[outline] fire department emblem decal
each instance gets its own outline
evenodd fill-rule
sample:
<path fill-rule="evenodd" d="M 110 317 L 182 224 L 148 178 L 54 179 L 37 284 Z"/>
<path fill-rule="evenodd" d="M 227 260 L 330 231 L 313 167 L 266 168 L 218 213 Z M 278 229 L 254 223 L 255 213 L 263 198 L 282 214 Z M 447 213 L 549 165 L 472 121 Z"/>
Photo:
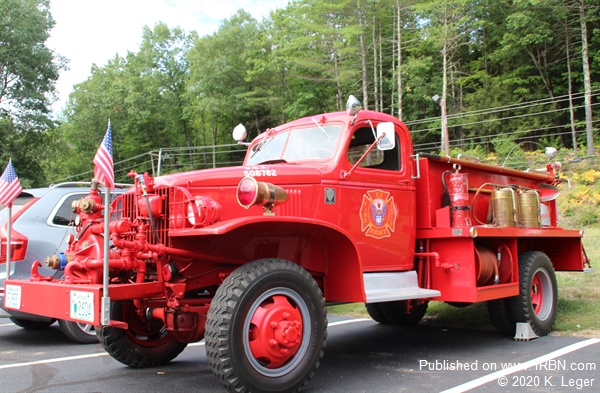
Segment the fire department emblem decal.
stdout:
<path fill-rule="evenodd" d="M 370 190 L 363 197 L 362 204 L 360 209 L 361 229 L 367 236 L 379 239 L 390 237 L 392 232 L 394 232 L 397 213 L 393 197 L 391 197 L 389 192 L 378 190 Z"/>

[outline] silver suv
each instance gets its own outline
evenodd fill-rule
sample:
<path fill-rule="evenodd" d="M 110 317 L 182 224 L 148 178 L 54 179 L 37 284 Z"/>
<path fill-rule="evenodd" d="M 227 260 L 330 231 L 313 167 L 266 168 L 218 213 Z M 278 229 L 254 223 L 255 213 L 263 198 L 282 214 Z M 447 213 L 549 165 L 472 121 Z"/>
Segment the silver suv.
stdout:
<path fill-rule="evenodd" d="M 44 188 L 26 189 L 14 200 L 11 215 L 12 226 L 11 233 L 11 278 L 28 280 L 31 274 L 31 267 L 34 261 L 39 260 L 42 264 L 38 271 L 40 275 L 59 278 L 64 273 L 47 268 L 43 262 L 47 256 L 63 252 L 67 246 L 66 241 L 67 235 L 75 233 L 75 220 L 78 214 L 72 212 L 71 203 L 89 195 L 91 183 L 87 182 L 76 183 L 63 183 Z M 24 313 L 13 310 L 4 310 L 4 281 L 6 277 L 6 251 L 8 210 L 2 205 L 0 212 L 0 237 L 1 241 L 0 272 L 0 317 L 8 316 L 12 322 L 21 327 L 30 330 L 45 329 L 57 320 L 36 315 Z M 60 327 L 66 336 L 78 343 L 97 343 L 95 331 L 91 325 L 58 320 Z M 115 189 L 113 197 L 126 191 L 132 185 L 118 184 Z"/>

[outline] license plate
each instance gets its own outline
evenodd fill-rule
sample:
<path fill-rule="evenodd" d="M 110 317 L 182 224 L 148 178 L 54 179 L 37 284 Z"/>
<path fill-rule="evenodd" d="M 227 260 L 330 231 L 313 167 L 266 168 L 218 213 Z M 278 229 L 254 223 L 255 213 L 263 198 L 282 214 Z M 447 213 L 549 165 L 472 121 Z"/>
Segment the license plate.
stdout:
<path fill-rule="evenodd" d="M 70 293 L 70 318 L 90 322 L 94 322 L 94 293 L 90 292 L 77 291 L 73 290 Z"/>
<path fill-rule="evenodd" d="M 20 309 L 21 301 L 21 286 L 15 285 L 6 285 L 5 290 L 5 308 Z"/>

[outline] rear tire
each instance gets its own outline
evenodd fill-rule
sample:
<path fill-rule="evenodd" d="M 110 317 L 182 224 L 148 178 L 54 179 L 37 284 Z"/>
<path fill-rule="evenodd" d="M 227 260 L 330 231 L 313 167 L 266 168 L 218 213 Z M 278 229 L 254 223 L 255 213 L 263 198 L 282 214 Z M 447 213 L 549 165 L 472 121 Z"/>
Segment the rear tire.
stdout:
<path fill-rule="evenodd" d="M 74 322 L 62 320 L 59 320 L 58 322 L 61 329 L 66 336 L 70 339 L 76 342 L 84 344 L 89 344 L 98 343 L 98 338 L 95 331 L 94 326 L 87 324 Z"/>
<path fill-rule="evenodd" d="M 381 324 L 390 324 L 391 322 L 387 319 L 383 313 L 381 306 L 381 303 L 369 303 L 371 304 L 366 304 L 366 309 L 372 319 L 377 322 Z"/>
<path fill-rule="evenodd" d="M 556 317 L 556 313 L 558 296 L 557 283 L 554 269 L 547 255 L 538 251 L 524 252 L 519 257 L 519 269 L 520 293 L 518 296 L 511 298 L 511 306 L 512 316 L 515 322 L 527 322 L 538 336 L 546 336 L 551 330 Z"/>
<path fill-rule="evenodd" d="M 510 336 L 514 336 L 516 332 L 516 324 L 512 316 L 510 304 L 511 302 L 510 298 L 502 298 L 500 299 L 487 301 L 487 307 L 491 322 L 498 332 Z"/>
<path fill-rule="evenodd" d="M 111 319 L 128 322 L 128 330 L 111 327 L 97 328 L 96 333 L 100 342 L 106 351 L 116 360 L 128 366 L 136 368 L 144 368 L 161 366 L 167 364 L 181 353 L 188 344 L 176 340 L 165 330 L 163 321 L 140 319 L 132 303 L 116 303 L 111 303 Z"/>
<path fill-rule="evenodd" d="M 428 305 L 428 301 L 412 300 L 405 300 L 401 301 L 397 301 L 380 303 L 383 314 L 388 321 L 392 324 L 400 326 L 412 326 L 418 323 L 422 319 L 426 312 Z"/>
<path fill-rule="evenodd" d="M 24 329 L 29 330 L 42 330 L 47 328 L 53 324 L 57 319 L 52 319 L 48 321 L 37 321 L 19 318 L 11 317 L 9 319 L 16 325 Z"/>

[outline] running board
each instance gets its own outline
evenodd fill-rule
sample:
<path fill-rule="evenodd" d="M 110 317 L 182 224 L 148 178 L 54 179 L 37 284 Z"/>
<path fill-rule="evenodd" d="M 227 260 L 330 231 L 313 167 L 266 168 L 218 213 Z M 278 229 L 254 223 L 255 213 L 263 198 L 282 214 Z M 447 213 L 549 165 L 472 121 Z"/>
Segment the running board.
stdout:
<path fill-rule="evenodd" d="M 406 272 L 380 273 L 364 273 L 363 277 L 366 296 L 366 303 L 377 303 L 382 302 L 415 299 L 431 298 L 441 296 L 441 292 L 436 290 L 420 288 L 418 285 L 418 280 L 416 271 L 408 271 Z"/>

